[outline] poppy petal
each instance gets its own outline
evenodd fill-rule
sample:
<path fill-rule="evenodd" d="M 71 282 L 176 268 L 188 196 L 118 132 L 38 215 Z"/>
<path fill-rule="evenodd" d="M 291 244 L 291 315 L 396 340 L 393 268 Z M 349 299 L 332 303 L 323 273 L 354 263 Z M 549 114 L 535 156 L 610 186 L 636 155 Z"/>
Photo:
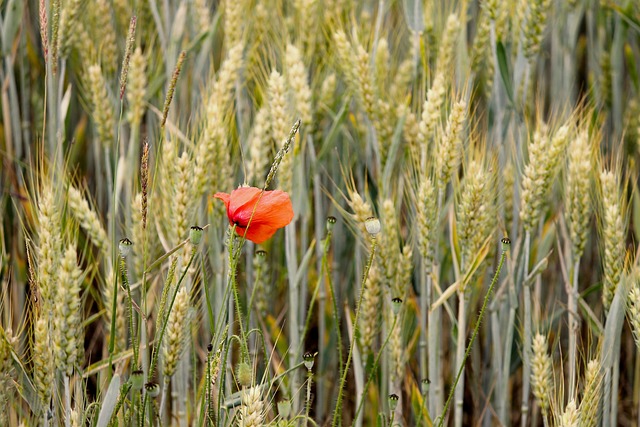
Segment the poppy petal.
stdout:
<path fill-rule="evenodd" d="M 281 228 L 287 225 L 292 221 L 294 214 L 292 204 L 288 194 L 279 190 L 264 192 L 251 222 L 251 224 L 267 224 L 276 228 Z"/>
<path fill-rule="evenodd" d="M 221 192 L 214 194 L 213 198 L 217 198 L 221 200 L 225 203 L 225 207 L 226 207 L 228 211 L 229 207 L 230 201 L 230 194 Z"/>
<path fill-rule="evenodd" d="M 213 196 L 223 201 L 227 208 L 227 214 L 230 224 L 236 226 L 237 235 L 244 236 L 246 231 L 246 238 L 256 243 L 261 243 L 269 239 L 279 229 L 289 224 L 294 216 L 292 204 L 288 194 L 280 190 L 264 191 L 255 187 L 241 187 L 229 193 L 217 193 Z"/>
<path fill-rule="evenodd" d="M 241 187 L 232 191 L 230 197 L 229 216 L 240 221 L 240 218 L 235 218 L 239 215 L 243 215 L 244 220 L 245 211 L 249 210 L 249 217 L 253 209 L 255 204 L 262 190 L 255 187 Z"/>
<path fill-rule="evenodd" d="M 252 220 L 251 226 L 247 229 L 243 227 L 236 227 L 236 231 L 239 236 L 245 236 L 249 240 L 257 244 L 261 244 L 273 236 L 279 228 L 272 227 L 267 224 L 254 224 Z M 246 230 L 246 236 L 244 235 Z"/>

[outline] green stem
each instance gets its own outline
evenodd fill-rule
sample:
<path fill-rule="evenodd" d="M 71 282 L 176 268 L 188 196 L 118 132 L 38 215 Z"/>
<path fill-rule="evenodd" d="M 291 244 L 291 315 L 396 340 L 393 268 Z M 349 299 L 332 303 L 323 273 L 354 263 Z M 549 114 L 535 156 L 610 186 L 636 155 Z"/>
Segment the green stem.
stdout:
<path fill-rule="evenodd" d="M 156 342 L 152 354 L 152 358 L 148 374 L 148 378 L 152 378 L 154 373 L 155 367 L 158 359 L 160 346 L 162 345 L 163 337 L 168 323 L 166 320 L 163 324 L 159 338 Z M 176 286 L 175 292 L 173 292 L 171 300 L 167 313 L 171 312 L 176 298 L 177 292 L 187 273 L 192 263 L 196 253 L 196 246 L 193 246 L 190 258 Z M 143 413 L 146 412 L 148 397 L 148 393 L 144 393 L 142 409 Z M 140 425 L 142 426 L 144 418 L 144 416 L 142 416 Z M 153 414 L 151 414 L 151 419 L 153 419 Z M 166 318 L 168 319 L 168 313 Z"/>
<path fill-rule="evenodd" d="M 152 378 L 153 376 L 159 353 L 159 349 L 162 344 L 163 339 L 166 329 L 168 321 L 165 321 L 163 324 L 160 335 L 157 341 L 156 341 L 152 356 L 152 359 L 149 372 L 149 378 Z M 192 250 L 191 255 L 189 261 L 182 274 L 176 286 L 175 292 L 173 292 L 170 304 L 167 311 L 167 318 L 173 307 L 176 298 L 177 292 L 188 271 L 188 270 L 192 263 L 195 256 L 196 250 L 195 245 Z M 145 396 L 146 399 L 146 393 Z"/>
<path fill-rule="evenodd" d="M 241 252 L 240 248 L 234 252 L 233 241 L 235 237 L 236 225 L 234 224 L 231 228 L 229 239 L 229 265 L 228 280 L 233 293 L 234 302 L 236 310 L 237 319 L 240 330 L 242 357 L 242 361 L 249 361 L 249 354 L 247 341 L 242 320 L 242 316 L 237 286 L 236 273 L 237 265 Z"/>
<path fill-rule="evenodd" d="M 134 369 L 137 369 L 138 360 L 138 351 L 137 344 L 135 323 L 133 305 L 130 286 L 127 273 L 125 256 L 120 256 L 120 271 L 123 288 L 127 291 L 127 307 L 129 318 L 129 326 L 133 351 L 133 363 Z"/>
<path fill-rule="evenodd" d="M 373 379 L 375 373 L 379 364 L 381 356 L 383 353 L 393 333 L 395 326 L 397 322 L 398 316 L 394 316 L 394 321 L 385 340 L 378 353 L 372 367 L 371 368 L 369 376 L 365 385 L 362 392 L 363 398 L 361 399 L 353 419 L 352 427 L 355 425 L 355 421 L 359 418 L 360 411 L 361 411 L 364 403 L 364 397 L 369 386 Z"/>
<path fill-rule="evenodd" d="M 375 236 L 372 236 L 372 243 L 371 252 L 363 275 L 355 316 L 353 333 L 346 363 L 343 371 L 338 391 L 337 401 L 332 422 L 332 427 L 336 427 L 341 410 L 342 398 L 348 370 L 356 340 L 361 303 L 363 298 L 366 281 L 374 258 L 377 242 Z"/>
<path fill-rule="evenodd" d="M 304 423 L 304 427 L 307 427 L 310 413 L 311 401 L 311 388 L 313 376 L 312 370 L 308 368 L 307 375 L 307 380 L 306 397 L 305 414 Z"/>
<path fill-rule="evenodd" d="M 506 250 L 503 249 L 498 266 L 488 290 L 486 294 L 477 320 L 469 343 L 466 350 L 464 357 L 460 366 L 453 385 L 450 390 L 449 394 L 442 413 L 439 418 L 438 427 L 442 427 L 457 385 L 463 371 L 467 359 L 470 354 L 473 344 L 478 333 L 481 322 L 484 316 L 485 310 L 494 287 L 497 282 L 499 275 L 506 257 Z"/>

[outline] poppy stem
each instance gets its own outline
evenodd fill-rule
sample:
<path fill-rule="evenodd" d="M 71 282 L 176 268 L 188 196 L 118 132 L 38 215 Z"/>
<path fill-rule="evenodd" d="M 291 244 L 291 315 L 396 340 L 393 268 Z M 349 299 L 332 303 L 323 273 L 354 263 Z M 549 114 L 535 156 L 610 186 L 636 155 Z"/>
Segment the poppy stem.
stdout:
<path fill-rule="evenodd" d="M 442 427 L 457 385 L 463 372 L 466 361 L 470 354 L 474 342 L 477 335 L 489 300 L 499 276 L 506 257 L 507 249 L 503 247 L 501 257 L 495 273 L 485 297 L 470 340 L 459 368 L 454 382 L 451 388 L 442 413 L 439 417 L 437 426 Z M 459 333 L 463 333 L 461 330 Z"/>
<path fill-rule="evenodd" d="M 234 224 L 231 228 L 228 244 L 229 261 L 228 284 L 233 292 L 234 304 L 236 308 L 237 321 L 239 325 L 241 341 L 242 361 L 249 361 L 249 354 L 248 347 L 243 325 L 242 316 L 237 285 L 236 274 L 237 264 L 245 238 L 243 237 L 239 243 L 238 248 L 234 253 L 234 242 L 236 230 L 236 225 Z"/>
<path fill-rule="evenodd" d="M 356 340 L 358 329 L 358 320 L 366 283 L 371 266 L 373 262 L 377 245 L 377 239 L 373 235 L 370 255 L 363 275 L 358 300 L 356 307 L 355 318 L 353 325 L 353 333 L 346 363 L 342 373 L 342 377 L 340 383 L 338 391 L 337 401 L 332 423 L 332 427 L 338 426 L 338 419 L 341 413 L 342 397 L 349 366 L 353 353 L 354 346 L 356 345 Z"/>

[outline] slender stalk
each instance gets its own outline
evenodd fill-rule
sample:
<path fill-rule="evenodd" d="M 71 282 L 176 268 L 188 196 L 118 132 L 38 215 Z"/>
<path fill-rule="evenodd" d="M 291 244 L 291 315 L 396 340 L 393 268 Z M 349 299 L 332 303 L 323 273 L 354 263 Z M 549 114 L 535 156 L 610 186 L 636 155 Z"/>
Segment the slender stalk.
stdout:
<path fill-rule="evenodd" d="M 372 381 L 379 365 L 380 359 L 392 335 L 399 316 L 394 316 L 394 321 L 386 337 L 384 342 L 380 348 L 372 367 L 371 367 L 369 376 L 364 386 L 362 394 L 365 395 L 367 391 L 368 387 Z M 355 421 L 358 419 L 364 404 L 364 398 L 361 398 L 354 417 L 354 422 L 352 423 L 352 427 L 355 425 Z"/>
<path fill-rule="evenodd" d="M 249 358 L 249 354 L 247 342 L 242 320 L 242 316 L 236 277 L 237 265 L 241 252 L 240 248 L 234 252 L 233 242 L 235 238 L 235 234 L 236 224 L 231 227 L 229 238 L 229 248 L 228 252 L 229 256 L 229 264 L 228 279 L 230 287 L 233 293 L 233 298 L 240 329 L 241 345 L 243 361 L 247 361 Z"/>
<path fill-rule="evenodd" d="M 420 304 L 420 315 L 419 320 L 420 330 L 419 353 L 420 379 L 421 380 L 427 379 L 427 314 L 429 310 L 430 300 L 430 292 L 428 292 L 427 284 L 428 280 L 427 269 L 428 260 L 422 258 L 420 269 L 420 296 L 419 300 Z"/>
<path fill-rule="evenodd" d="M 129 320 L 130 338 L 132 342 L 133 354 L 133 363 L 137 368 L 138 360 L 138 349 L 136 335 L 135 317 L 135 313 L 133 309 L 133 303 L 130 286 L 127 273 L 126 264 L 126 260 L 124 256 L 120 256 L 120 270 L 121 278 L 123 286 L 127 293 L 127 308 Z"/>
<path fill-rule="evenodd" d="M 321 272 L 319 275 L 316 289 L 319 290 L 318 299 L 318 350 L 319 354 L 325 354 L 325 341 L 326 327 L 325 316 L 326 292 L 325 287 L 324 276 Z M 313 175 L 313 183 L 314 211 L 315 215 L 314 222 L 316 241 L 321 242 L 323 231 L 322 226 L 323 204 L 322 206 L 321 181 L 320 176 L 316 169 Z M 316 398 L 315 411 L 317 416 L 321 418 L 324 416 L 324 380 L 323 375 L 319 375 L 316 380 Z M 328 231 L 324 247 L 322 250 L 320 245 L 316 245 L 317 271 L 322 272 L 323 259 L 326 259 L 328 251 L 328 242 L 330 241 L 331 231 Z M 311 161 L 315 164 L 316 156 L 313 144 L 308 144 Z"/>
<path fill-rule="evenodd" d="M 331 292 L 331 299 L 333 306 L 333 316 L 334 326 L 336 333 L 336 338 L 338 357 L 338 365 L 340 378 L 341 377 L 345 368 L 342 363 L 343 359 L 342 339 L 339 314 L 336 295 L 333 283 L 331 272 L 328 265 L 328 257 L 324 256 L 322 261 L 323 265 L 323 271 L 326 276 L 328 286 Z"/>
<path fill-rule="evenodd" d="M 344 388 L 352 355 L 354 350 L 358 327 L 358 322 L 361 304 L 367 279 L 374 257 L 377 244 L 376 236 L 372 236 L 371 252 L 362 279 L 356 310 L 354 324 L 354 329 L 347 358 L 338 390 L 337 400 L 332 422 L 332 427 L 336 427 L 339 418 L 341 413 L 341 409 L 343 393 Z"/>
<path fill-rule="evenodd" d="M 439 342 L 442 335 L 441 314 L 441 307 L 431 308 L 431 303 L 434 297 L 433 284 L 433 274 L 438 272 L 438 247 L 437 243 L 434 247 L 433 261 L 431 265 L 431 274 L 427 276 L 427 303 L 429 308 L 428 315 L 428 348 L 433 350 L 428 352 L 428 367 L 429 375 L 432 385 L 429 390 L 429 413 L 434 414 L 440 411 L 443 389 L 442 391 L 443 379 L 441 369 L 441 363 L 440 352 L 442 348 Z M 439 188 L 436 215 L 436 229 L 433 234 L 438 236 L 439 230 L 439 218 L 444 196 L 444 188 Z"/>
<path fill-rule="evenodd" d="M 611 417 L 610 419 L 611 425 L 618 425 L 617 421 L 618 413 L 618 392 L 619 388 L 620 368 L 620 363 L 614 363 L 612 367 L 611 393 L 611 408 L 610 406 L 611 411 L 610 413 Z M 619 360 L 619 343 L 618 346 L 618 354 L 617 360 Z"/>
<path fill-rule="evenodd" d="M 162 420 L 163 419 L 165 418 L 167 394 L 169 394 L 169 390 L 170 378 L 165 377 L 163 381 L 163 387 L 160 405 L 159 408 L 159 416 Z"/>
<path fill-rule="evenodd" d="M 531 373 L 531 358 L 532 332 L 531 317 L 532 313 L 531 302 L 531 289 L 530 282 L 527 278 L 530 253 L 530 232 L 526 230 L 524 245 L 523 274 L 522 279 L 524 283 L 523 291 L 524 293 L 524 325 L 523 348 L 522 352 L 523 356 L 522 400 L 521 403 L 521 426 L 526 427 L 529 408 L 530 379 Z"/>
<path fill-rule="evenodd" d="M 296 280 L 297 264 L 295 253 L 296 243 L 295 228 L 295 224 L 292 223 L 285 227 L 285 254 L 289 283 L 289 304 L 290 314 L 288 318 L 289 334 L 289 355 L 290 365 L 294 365 L 299 359 L 298 348 L 300 343 L 299 326 L 299 318 L 300 288 Z M 299 396 L 296 392 L 300 380 L 298 371 L 294 371 L 291 375 L 290 380 L 290 394 L 292 398 L 292 405 L 294 413 L 299 411 L 300 405 Z"/>
<path fill-rule="evenodd" d="M 152 357 L 148 377 L 151 378 L 153 377 L 165 331 L 166 331 L 167 323 L 166 318 L 162 326 L 159 338 L 157 339 L 152 352 Z M 169 306 L 166 312 L 170 313 L 173 307 L 176 298 L 177 292 L 187 273 L 192 263 L 196 253 L 196 245 L 192 249 L 190 258 L 176 286 L 176 289 L 172 296 Z M 148 397 L 148 393 L 144 393 L 142 409 L 143 413 L 146 412 Z M 145 417 L 141 417 L 141 425 L 143 422 Z"/>
<path fill-rule="evenodd" d="M 304 427 L 307 427 L 310 415 L 311 401 L 311 388 L 313 377 L 313 373 L 311 369 L 307 369 L 307 378 L 306 397 L 305 412 L 304 423 Z"/>
<path fill-rule="evenodd" d="M 466 336 L 466 304 L 467 296 L 464 291 L 459 291 L 458 294 L 459 303 L 458 312 L 458 333 L 457 340 L 456 363 L 457 369 L 461 370 L 460 380 L 456 386 L 455 391 L 454 425 L 457 427 L 461 427 L 463 419 L 463 408 L 464 386 L 464 362 L 466 358 L 464 356 Z"/>
<path fill-rule="evenodd" d="M 575 260 L 573 268 L 572 284 L 568 291 L 569 340 L 568 355 L 568 370 L 569 374 L 568 387 L 568 399 L 576 398 L 576 373 L 577 337 L 579 329 L 578 304 L 578 281 L 580 258 Z"/>
<path fill-rule="evenodd" d="M 500 261 L 485 297 L 469 343 L 465 352 L 462 364 L 458 370 L 454 383 L 450 391 L 442 413 L 439 417 L 438 427 L 442 427 L 449 406 L 454 395 L 455 389 L 463 372 L 464 364 L 469 356 L 474 342 L 479 330 L 480 325 L 485 313 L 486 308 L 494 287 L 498 280 L 499 275 L 505 260 L 508 247 L 508 240 L 503 239 L 503 247 Z"/>
<path fill-rule="evenodd" d="M 64 377 L 64 396 L 65 402 L 64 400 L 65 406 L 65 427 L 71 427 L 71 418 L 72 414 L 71 409 L 71 398 L 70 393 L 69 376 L 65 374 Z"/>

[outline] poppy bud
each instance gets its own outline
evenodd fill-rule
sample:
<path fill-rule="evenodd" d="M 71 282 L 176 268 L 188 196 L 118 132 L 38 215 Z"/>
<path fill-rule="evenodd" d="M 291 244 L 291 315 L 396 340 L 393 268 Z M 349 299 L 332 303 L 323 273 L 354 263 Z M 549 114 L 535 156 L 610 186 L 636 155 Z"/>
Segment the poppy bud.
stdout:
<path fill-rule="evenodd" d="M 160 388 L 158 384 L 154 382 L 147 382 L 144 387 L 147 394 L 152 398 L 153 398 L 157 397 L 160 393 Z"/>
<path fill-rule="evenodd" d="M 506 252 L 509 248 L 511 244 L 511 240 L 509 238 L 505 237 L 501 239 L 502 249 L 503 252 Z"/>
<path fill-rule="evenodd" d="M 202 228 L 198 226 L 192 226 L 190 229 L 189 235 L 189 239 L 190 241 L 193 245 L 197 245 L 201 242 L 203 234 L 203 228 Z"/>
<path fill-rule="evenodd" d="M 396 297 L 392 299 L 392 303 L 391 307 L 394 314 L 394 315 L 398 315 L 399 312 L 403 302 L 401 298 L 397 297 Z"/>
<path fill-rule="evenodd" d="M 365 227 L 368 233 L 372 236 L 374 236 L 378 234 L 381 230 L 381 225 L 379 219 L 378 219 L 374 217 L 370 217 L 366 219 L 365 223 Z"/>
<path fill-rule="evenodd" d="M 389 406 L 391 411 L 395 411 L 395 410 L 397 407 L 399 399 L 399 396 L 396 394 L 390 394 L 388 398 L 389 400 Z"/>
<path fill-rule="evenodd" d="M 326 227 L 328 232 L 330 232 L 332 231 L 337 220 L 336 219 L 334 216 L 330 216 L 328 217 L 327 218 Z"/>
<path fill-rule="evenodd" d="M 314 359 L 317 354 L 318 353 L 313 354 L 310 352 L 305 352 L 303 356 L 303 360 L 306 368 L 307 368 L 310 372 L 313 367 L 314 363 Z"/>
<path fill-rule="evenodd" d="M 430 385 L 431 381 L 427 378 L 426 378 L 421 381 L 421 391 L 423 395 L 426 395 L 428 392 Z"/>
<path fill-rule="evenodd" d="M 130 380 L 133 389 L 136 390 L 141 390 L 143 386 L 144 374 L 145 373 L 141 370 L 135 370 L 131 373 Z"/>
<path fill-rule="evenodd" d="M 124 238 L 119 241 L 119 246 L 118 246 L 120 254 L 123 258 L 128 256 L 130 254 L 133 243 L 127 238 Z"/>

